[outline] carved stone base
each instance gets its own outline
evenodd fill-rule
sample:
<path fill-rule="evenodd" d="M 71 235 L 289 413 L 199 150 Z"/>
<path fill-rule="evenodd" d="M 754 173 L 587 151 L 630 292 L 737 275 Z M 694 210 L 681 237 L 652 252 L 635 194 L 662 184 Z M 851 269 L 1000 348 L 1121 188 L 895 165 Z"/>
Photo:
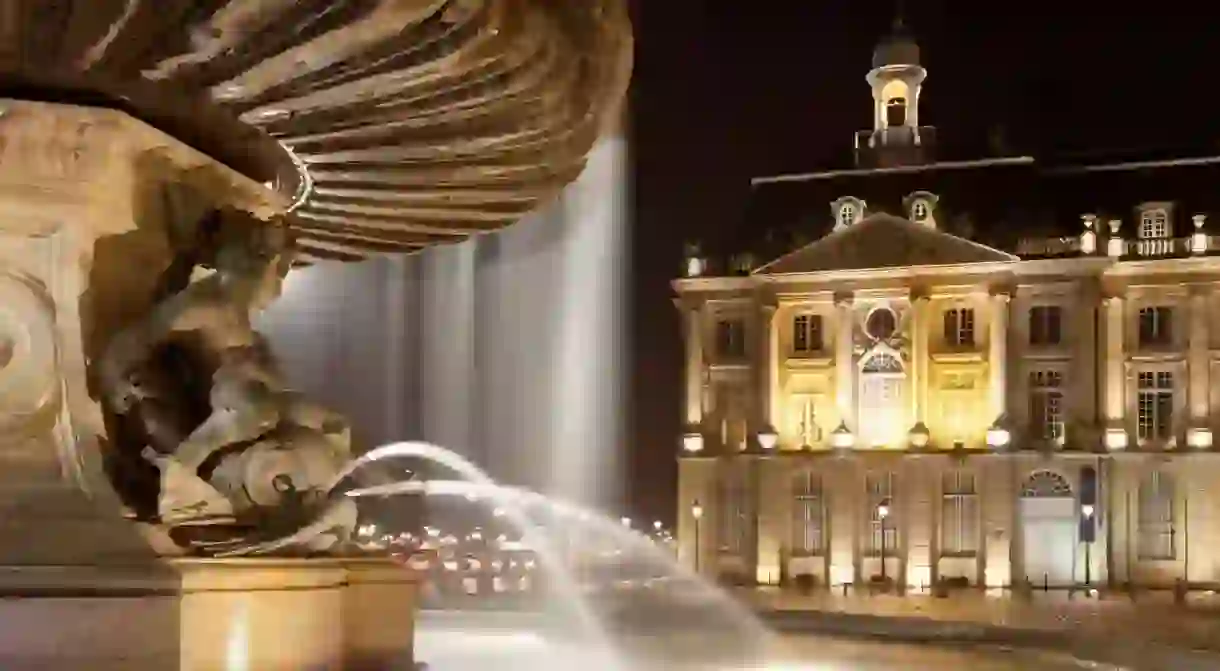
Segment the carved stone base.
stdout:
<path fill-rule="evenodd" d="M 390 562 L 359 560 L 173 560 L 171 576 L 153 577 L 135 570 L 75 568 L 0 568 L 0 590 L 23 597 L 0 600 L 0 668 L 11 671 L 57 668 L 108 671 L 352 671 L 412 668 L 413 614 L 417 591 L 417 576 Z"/>

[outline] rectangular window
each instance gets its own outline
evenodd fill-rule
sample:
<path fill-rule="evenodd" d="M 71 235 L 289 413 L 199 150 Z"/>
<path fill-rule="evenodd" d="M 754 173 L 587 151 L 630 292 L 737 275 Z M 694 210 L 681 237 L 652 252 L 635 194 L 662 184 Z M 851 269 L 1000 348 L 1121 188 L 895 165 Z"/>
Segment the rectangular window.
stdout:
<path fill-rule="evenodd" d="M 745 333 L 744 322 L 739 319 L 725 319 L 717 322 L 716 343 L 716 350 L 721 358 L 740 358 L 745 356 Z"/>
<path fill-rule="evenodd" d="M 1169 475 L 1154 471 L 1143 478 L 1138 491 L 1138 555 L 1141 560 L 1172 560 L 1176 558 L 1175 527 L 1175 497 L 1172 479 Z"/>
<path fill-rule="evenodd" d="M 880 556 L 883 546 L 887 556 L 896 556 L 900 549 L 898 545 L 899 538 L 895 518 L 894 473 L 869 473 L 866 478 L 866 495 L 865 502 L 867 506 L 864 517 L 867 523 L 864 535 L 864 552 L 866 556 Z"/>
<path fill-rule="evenodd" d="M 1172 344 L 1173 338 L 1172 325 L 1172 308 L 1165 306 L 1142 307 L 1139 312 L 1139 345 L 1144 346 L 1163 346 Z"/>
<path fill-rule="evenodd" d="M 793 352 L 799 354 L 805 354 L 819 352 L 824 349 L 823 332 L 823 320 L 821 315 L 802 314 L 794 317 L 793 322 Z"/>
<path fill-rule="evenodd" d="M 1029 372 L 1029 430 L 1031 438 L 1058 442 L 1063 439 L 1064 431 L 1062 376 L 1061 371 L 1049 370 L 1039 370 Z"/>
<path fill-rule="evenodd" d="M 821 477 L 813 472 L 804 472 L 795 476 L 793 483 L 793 510 L 791 546 L 793 554 L 797 556 L 815 556 L 824 554 L 826 545 L 824 529 L 825 517 L 825 508 Z"/>
<path fill-rule="evenodd" d="M 1166 441 L 1173 436 L 1174 378 L 1173 373 L 1168 371 L 1141 371 L 1138 375 L 1138 436 L 1140 440 Z"/>
<path fill-rule="evenodd" d="M 975 344 L 974 330 L 974 310 L 970 308 L 955 308 L 944 311 L 944 338 L 947 345 L 955 347 L 969 347 Z"/>
<path fill-rule="evenodd" d="M 1061 341 L 1061 333 L 1062 311 L 1060 306 L 1035 306 L 1030 309 L 1029 318 L 1029 343 L 1033 346 L 1050 346 L 1059 345 Z"/>
<path fill-rule="evenodd" d="M 717 542 L 720 553 L 732 556 L 743 556 L 751 546 L 751 520 L 752 516 L 749 497 L 748 483 L 745 471 L 733 468 L 718 480 L 717 497 L 719 504 L 716 517 L 717 527 Z"/>
<path fill-rule="evenodd" d="M 964 471 L 951 471 L 942 475 L 941 542 L 941 555 L 969 557 L 977 555 L 979 544 L 979 507 L 974 474 Z"/>

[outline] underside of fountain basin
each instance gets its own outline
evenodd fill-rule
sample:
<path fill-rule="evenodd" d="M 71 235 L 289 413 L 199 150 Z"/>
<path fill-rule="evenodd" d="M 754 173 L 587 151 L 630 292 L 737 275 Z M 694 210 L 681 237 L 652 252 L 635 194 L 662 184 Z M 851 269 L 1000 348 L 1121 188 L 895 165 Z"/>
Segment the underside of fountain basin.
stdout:
<path fill-rule="evenodd" d="M 562 2 L 509 0 L 13 0 L 0 11 L 0 97 L 116 108 L 281 193 L 288 201 L 302 259 L 358 259 L 370 253 L 409 251 L 497 229 L 518 219 L 576 177 L 599 134 L 616 121 L 629 76 L 632 47 L 626 8 L 621 0 Z"/>

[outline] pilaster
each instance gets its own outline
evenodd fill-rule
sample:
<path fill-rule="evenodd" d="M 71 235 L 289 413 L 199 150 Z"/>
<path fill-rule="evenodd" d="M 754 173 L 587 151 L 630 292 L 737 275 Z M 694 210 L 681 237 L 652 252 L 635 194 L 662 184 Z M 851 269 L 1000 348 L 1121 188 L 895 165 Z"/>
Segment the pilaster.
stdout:
<path fill-rule="evenodd" d="M 913 590 L 931 587 L 933 578 L 935 513 L 934 497 L 938 490 L 934 468 L 931 462 L 925 459 L 914 459 L 904 464 L 902 490 L 898 493 L 906 498 L 905 533 L 905 547 L 907 551 L 906 568 L 906 587 Z"/>
<path fill-rule="evenodd" d="M 685 383 L 684 388 L 684 421 L 689 432 L 701 429 L 703 420 L 705 364 L 703 316 L 698 303 L 693 302 L 678 301 L 679 308 L 682 312 L 684 329 L 686 360 L 684 370 Z"/>
<path fill-rule="evenodd" d="M 852 431 L 858 433 L 856 422 L 854 346 L 854 299 L 850 293 L 835 294 L 836 320 L 835 355 L 836 402 L 841 421 Z"/>
<path fill-rule="evenodd" d="M 825 462 L 823 486 L 828 495 L 828 502 L 830 573 L 828 584 L 832 586 L 854 583 L 858 577 L 857 556 L 858 536 L 860 532 L 864 492 L 862 477 L 856 458 L 841 458 Z"/>
<path fill-rule="evenodd" d="M 1068 430 L 1076 432 L 1067 439 L 1078 447 L 1092 447 L 1098 444 L 1096 399 L 1098 383 L 1096 351 L 1099 337 L 1098 310 L 1101 305 L 1100 289 L 1095 281 L 1086 281 L 1077 294 L 1074 308 L 1065 323 L 1069 325 L 1064 334 L 1073 341 L 1073 358 L 1070 371 L 1069 388 L 1072 392 L 1068 407 Z"/>
<path fill-rule="evenodd" d="M 1108 431 L 1127 430 L 1124 422 L 1125 412 L 1125 330 L 1124 317 L 1125 299 L 1119 296 L 1108 296 L 1103 300 L 1105 317 L 1103 321 L 1103 327 L 1105 346 L 1103 404 L 1104 417 Z"/>
<path fill-rule="evenodd" d="M 929 320 L 930 300 L 926 294 L 916 294 L 911 296 L 912 306 L 911 340 L 912 378 L 911 382 L 913 407 L 912 412 L 915 422 L 927 422 L 930 414 L 928 399 L 929 371 Z"/>
<path fill-rule="evenodd" d="M 1016 526 L 1017 484 L 1016 461 L 1010 456 L 983 460 L 980 471 L 979 491 L 982 495 L 981 521 L 983 561 L 983 585 L 988 588 L 1011 587 L 1017 567 L 1013 539 L 1018 537 L 1020 531 Z"/>
<path fill-rule="evenodd" d="M 779 346 L 778 327 L 776 321 L 776 306 L 772 304 L 762 304 L 759 309 L 759 350 L 754 371 L 758 398 L 756 423 L 759 431 L 777 428 L 775 407 L 779 402 L 775 391 L 778 385 L 778 350 Z"/>
<path fill-rule="evenodd" d="M 1207 297 L 1207 287 L 1191 286 L 1189 302 L 1188 363 L 1189 386 L 1188 391 L 1189 414 L 1191 423 L 1189 428 L 1210 426 L 1209 359 Z"/>
<path fill-rule="evenodd" d="M 991 297 L 991 307 L 989 339 L 989 404 L 990 416 L 989 423 L 1005 415 L 1007 408 L 1008 332 L 1010 294 L 997 291 Z"/>
<path fill-rule="evenodd" d="M 791 488 L 791 472 L 785 459 L 771 457 L 764 457 L 757 462 L 758 506 L 758 515 L 756 579 L 760 585 L 779 585 L 782 570 L 781 565 L 783 560 L 782 551 L 787 539 L 791 537 L 788 525 L 791 518 L 792 493 Z"/>

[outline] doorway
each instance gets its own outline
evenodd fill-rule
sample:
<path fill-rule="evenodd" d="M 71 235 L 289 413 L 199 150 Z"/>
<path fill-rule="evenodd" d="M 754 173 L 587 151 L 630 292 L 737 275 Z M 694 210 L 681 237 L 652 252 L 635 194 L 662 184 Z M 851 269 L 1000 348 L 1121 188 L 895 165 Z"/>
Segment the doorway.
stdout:
<path fill-rule="evenodd" d="M 1020 507 L 1025 577 L 1035 589 L 1044 585 L 1055 587 L 1071 586 L 1074 582 L 1074 562 L 1077 540 L 1076 502 L 1070 484 L 1061 474 L 1041 469 L 1031 474 L 1022 486 Z"/>

